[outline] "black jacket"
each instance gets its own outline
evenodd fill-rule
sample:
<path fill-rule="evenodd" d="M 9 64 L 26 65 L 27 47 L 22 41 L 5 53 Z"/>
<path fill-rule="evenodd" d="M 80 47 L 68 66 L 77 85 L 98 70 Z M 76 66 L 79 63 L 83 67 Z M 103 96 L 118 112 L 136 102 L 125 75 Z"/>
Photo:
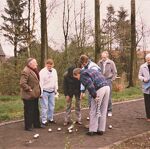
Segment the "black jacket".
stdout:
<path fill-rule="evenodd" d="M 65 75 L 64 76 L 63 86 L 64 88 L 64 94 L 65 96 L 69 96 L 72 97 L 73 95 L 80 96 L 80 81 L 73 77 L 73 69 L 76 67 L 73 66 L 71 67 L 69 67 Z"/>

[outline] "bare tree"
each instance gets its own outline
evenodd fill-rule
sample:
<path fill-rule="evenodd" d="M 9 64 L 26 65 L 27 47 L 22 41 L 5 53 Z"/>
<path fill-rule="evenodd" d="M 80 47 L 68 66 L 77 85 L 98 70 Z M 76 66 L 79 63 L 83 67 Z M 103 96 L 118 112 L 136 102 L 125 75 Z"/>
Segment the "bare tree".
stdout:
<path fill-rule="evenodd" d="M 64 3 L 63 11 L 63 22 L 62 23 L 63 27 L 63 31 L 65 43 L 65 52 L 66 62 L 68 62 L 68 40 L 69 28 L 70 14 L 70 7 L 69 0 L 64 0 L 64 1 L 63 5 Z"/>
<path fill-rule="evenodd" d="M 100 46 L 100 4 L 99 0 L 95 0 L 95 62 L 99 61 L 98 60 L 99 55 L 101 47 Z"/>
<path fill-rule="evenodd" d="M 135 25 L 136 27 L 135 23 L 136 25 L 135 20 L 136 17 L 135 12 L 135 0 L 131 0 L 131 54 L 130 52 L 131 60 L 130 72 L 129 81 L 129 87 L 132 87 L 136 85 L 136 80 L 137 76 L 136 78 L 137 74 L 136 73 L 137 69 L 136 58 L 137 60 L 136 56 L 137 58 L 136 53 L 136 30 Z"/>
<path fill-rule="evenodd" d="M 46 9 L 46 0 L 41 0 L 41 68 L 44 67 L 45 61 L 47 58 L 47 51 L 48 47 L 46 46 L 48 46 L 47 39 L 47 24 Z"/>
<path fill-rule="evenodd" d="M 86 12 L 86 8 L 85 4 L 86 6 L 86 1 L 84 0 L 83 4 L 81 1 L 80 11 L 78 14 L 76 11 L 76 7 L 75 0 L 74 1 L 74 15 L 75 31 L 76 32 L 75 37 L 77 39 L 75 39 L 77 43 L 78 48 L 81 49 L 82 53 L 84 53 L 85 40 L 86 26 L 85 14 Z M 79 15 L 79 20 L 78 18 Z"/>

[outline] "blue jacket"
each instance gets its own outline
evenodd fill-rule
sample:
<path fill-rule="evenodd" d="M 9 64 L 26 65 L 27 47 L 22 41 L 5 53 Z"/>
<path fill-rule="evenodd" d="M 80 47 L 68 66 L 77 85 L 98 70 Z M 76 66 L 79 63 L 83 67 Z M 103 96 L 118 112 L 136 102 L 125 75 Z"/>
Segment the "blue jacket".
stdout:
<path fill-rule="evenodd" d="M 93 98 L 96 98 L 97 94 L 96 93 L 97 90 L 104 86 L 108 86 L 107 80 L 105 78 L 99 71 L 92 69 L 83 69 L 82 71 L 81 69 L 80 75 L 80 79 L 81 83 L 85 86 L 86 90 L 87 88 L 90 94 Z"/>

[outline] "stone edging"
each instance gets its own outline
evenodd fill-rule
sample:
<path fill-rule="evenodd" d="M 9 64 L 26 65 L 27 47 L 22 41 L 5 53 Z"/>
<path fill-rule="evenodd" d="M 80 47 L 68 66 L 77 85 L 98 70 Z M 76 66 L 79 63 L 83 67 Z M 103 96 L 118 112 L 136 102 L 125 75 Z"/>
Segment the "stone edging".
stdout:
<path fill-rule="evenodd" d="M 147 134 L 150 133 L 150 131 L 146 131 L 146 132 L 140 134 L 130 137 L 127 138 L 116 142 L 110 145 L 108 145 L 97 149 L 109 149 L 115 145 L 116 146 L 120 145 L 122 143 L 131 139 L 136 139 L 134 138 L 142 137 L 142 136 Z"/>
<path fill-rule="evenodd" d="M 17 120 L 6 122 L 4 122 L 0 123 L 0 127 L 6 125 L 16 123 L 21 122 L 25 119 L 20 119 L 22 120 Z M 143 99 L 144 98 L 141 98 L 132 100 L 117 102 L 113 103 L 113 105 L 121 104 L 125 103 L 138 101 Z M 62 112 L 54 114 L 56 116 L 64 113 L 66 112 Z M 81 110 L 86 110 L 89 108 L 84 108 Z M 72 111 L 74 111 L 73 109 Z"/>

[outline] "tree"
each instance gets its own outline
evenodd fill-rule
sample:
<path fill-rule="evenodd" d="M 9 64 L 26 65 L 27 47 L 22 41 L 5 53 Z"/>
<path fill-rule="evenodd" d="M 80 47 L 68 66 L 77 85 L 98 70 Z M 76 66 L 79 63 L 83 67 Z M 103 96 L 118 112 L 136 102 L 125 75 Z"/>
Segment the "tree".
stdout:
<path fill-rule="evenodd" d="M 136 77 L 137 79 L 136 75 L 137 77 L 136 70 L 137 72 L 136 68 L 137 64 L 136 63 L 136 36 L 135 21 L 136 16 L 135 13 L 135 0 L 131 0 L 131 54 L 130 52 L 131 60 L 130 72 L 129 81 L 129 87 L 132 87 L 136 85 Z"/>
<path fill-rule="evenodd" d="M 41 68 L 42 68 L 44 67 L 45 61 L 47 58 L 48 45 L 47 40 L 48 42 L 47 37 L 47 24 L 46 9 L 46 0 L 41 0 Z"/>
<path fill-rule="evenodd" d="M 24 18 L 23 16 L 24 10 L 26 6 L 27 2 L 23 0 L 7 0 L 7 4 L 8 8 L 4 8 L 4 10 L 6 14 L 2 14 L 2 17 L 4 21 L 2 28 L 4 31 L 4 35 L 8 40 L 14 47 L 14 57 L 17 58 L 17 54 L 19 50 L 18 49 L 18 45 L 22 42 L 26 40 L 27 29 L 27 25 L 26 24 L 27 18 Z"/>
<path fill-rule="evenodd" d="M 99 0 L 95 0 L 95 62 L 99 61 L 98 60 L 99 55 L 101 47 L 100 46 L 100 4 Z"/>
<path fill-rule="evenodd" d="M 110 4 L 107 8 L 107 12 L 106 19 L 103 19 L 103 23 L 104 21 L 103 26 L 104 26 L 103 33 L 104 31 L 107 36 L 107 46 L 108 44 L 107 50 L 112 50 L 112 46 L 114 39 L 116 20 L 115 15 L 115 11 L 113 6 L 111 5 Z"/>
<path fill-rule="evenodd" d="M 62 23 L 63 27 L 63 31 L 65 43 L 65 53 L 66 63 L 68 63 L 68 39 L 69 29 L 70 15 L 70 7 L 71 7 L 69 3 L 69 0 L 64 0 L 63 6 L 64 4 L 63 11 L 63 22 Z"/>
<path fill-rule="evenodd" d="M 33 13 L 31 12 L 32 10 L 31 5 L 32 7 L 31 0 L 28 0 L 28 32 L 26 36 L 27 36 L 27 41 L 26 42 L 27 46 L 27 50 L 28 56 L 29 58 L 31 56 L 30 47 L 31 44 L 34 38 L 34 34 L 33 34 L 35 30 L 34 31 L 35 19 L 35 0 L 33 0 Z M 32 19 L 32 27 L 31 24 L 31 17 Z M 31 15 L 32 13 L 32 17 Z"/>

